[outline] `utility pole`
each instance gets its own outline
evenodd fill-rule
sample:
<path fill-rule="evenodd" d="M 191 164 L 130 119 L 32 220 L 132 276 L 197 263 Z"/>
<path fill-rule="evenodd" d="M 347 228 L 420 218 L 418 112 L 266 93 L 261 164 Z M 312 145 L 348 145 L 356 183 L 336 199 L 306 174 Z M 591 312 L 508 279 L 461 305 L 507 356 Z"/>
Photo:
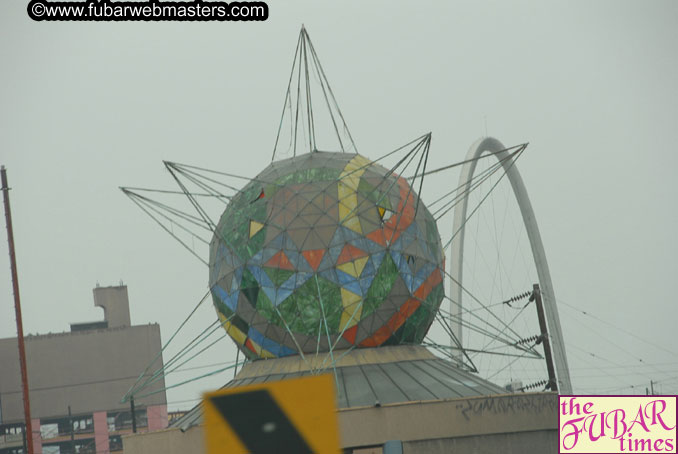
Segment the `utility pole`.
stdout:
<path fill-rule="evenodd" d="M 542 341 L 546 360 L 549 380 L 549 388 L 553 391 L 558 392 L 558 388 L 553 360 L 551 351 L 546 322 L 539 284 L 534 284 L 533 289 L 533 295 L 537 309 Z"/>
<path fill-rule="evenodd" d="M 23 396 L 26 438 L 28 454 L 34 454 L 29 394 L 28 381 L 22 319 L 21 313 L 20 298 L 14 241 L 11 214 L 9 196 L 9 189 L 7 181 L 6 170 L 4 166 L 0 166 L 0 170 L 7 232 L 9 247 L 10 262 L 15 308 L 21 375 Z"/>
<path fill-rule="evenodd" d="M 651 379 L 650 383 L 651 395 L 655 395 L 653 384 L 653 382 Z"/>

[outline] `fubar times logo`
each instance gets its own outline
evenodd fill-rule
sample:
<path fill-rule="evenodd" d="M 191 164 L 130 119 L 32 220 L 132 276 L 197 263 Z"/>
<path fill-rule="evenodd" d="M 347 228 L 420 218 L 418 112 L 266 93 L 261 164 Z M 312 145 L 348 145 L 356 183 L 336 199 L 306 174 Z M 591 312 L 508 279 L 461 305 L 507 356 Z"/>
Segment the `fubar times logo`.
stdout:
<path fill-rule="evenodd" d="M 678 396 L 630 396 L 560 395 L 559 400 L 559 453 L 676 453 L 677 430 L 676 428 Z"/>

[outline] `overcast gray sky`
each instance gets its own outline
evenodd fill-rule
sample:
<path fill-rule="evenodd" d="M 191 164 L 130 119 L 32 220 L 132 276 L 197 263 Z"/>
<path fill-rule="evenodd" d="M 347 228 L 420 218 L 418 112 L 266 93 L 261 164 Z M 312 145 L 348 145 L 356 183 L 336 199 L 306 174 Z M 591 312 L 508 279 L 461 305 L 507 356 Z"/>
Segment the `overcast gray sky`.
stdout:
<path fill-rule="evenodd" d="M 567 348 L 576 392 L 618 388 L 626 394 L 657 379 L 666 393 L 678 393 L 678 350 L 676 346 L 678 229 L 675 134 L 678 124 L 678 1 L 478 2 L 358 2 L 270 2 L 270 19 L 264 22 L 180 23 L 35 23 L 27 17 L 24 0 L 0 1 L 0 162 L 8 168 L 26 333 L 67 331 L 69 322 L 101 319 L 100 310 L 93 307 L 91 288 L 124 281 L 129 287 L 133 323 L 160 322 L 165 340 L 206 290 L 207 270 L 145 216 L 118 190 L 118 186 L 172 187 L 161 160 L 174 160 L 254 177 L 270 159 L 299 27 L 305 23 L 360 151 L 368 157 L 376 157 L 428 131 L 433 132 L 430 166 L 436 167 L 462 160 L 471 142 L 488 132 L 508 145 L 531 142 L 519 165 L 539 222 L 557 297 L 610 322 L 611 326 L 561 307 L 564 339 L 580 349 Z M 9 266 L 0 266 L 0 338 L 15 335 Z M 168 394 L 170 403 L 193 399 L 200 390 L 226 382 L 229 374 Z M 230 342 L 197 365 L 234 359 Z M 0 260 L 9 263 L 4 235 L 0 245 Z M 215 317 L 210 306 L 200 316 L 206 324 Z M 445 238 L 452 225 L 440 225 Z"/>

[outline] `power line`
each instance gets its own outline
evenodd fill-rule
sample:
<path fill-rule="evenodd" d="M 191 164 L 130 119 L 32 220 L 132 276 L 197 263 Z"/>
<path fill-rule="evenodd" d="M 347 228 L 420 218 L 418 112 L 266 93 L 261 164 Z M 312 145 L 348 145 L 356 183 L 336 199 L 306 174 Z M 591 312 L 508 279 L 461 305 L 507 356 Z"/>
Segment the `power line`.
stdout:
<path fill-rule="evenodd" d="M 617 326 L 607 321 L 577 307 L 570 304 L 566 302 L 561 299 L 557 298 L 558 304 L 563 304 L 576 311 L 586 316 L 593 318 L 602 323 L 626 334 L 640 341 L 666 352 L 678 357 L 678 352 L 669 350 L 661 345 L 640 337 L 633 333 L 623 328 Z"/>

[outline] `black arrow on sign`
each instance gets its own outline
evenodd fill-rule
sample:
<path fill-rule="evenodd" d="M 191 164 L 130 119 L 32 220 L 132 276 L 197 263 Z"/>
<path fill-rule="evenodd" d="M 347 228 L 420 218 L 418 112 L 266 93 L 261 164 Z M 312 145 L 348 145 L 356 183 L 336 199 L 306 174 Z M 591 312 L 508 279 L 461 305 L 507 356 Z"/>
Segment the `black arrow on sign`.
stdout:
<path fill-rule="evenodd" d="M 253 454 L 276 454 L 280 453 L 313 454 L 305 440 L 289 420 L 283 411 L 268 391 L 264 390 L 258 390 L 249 392 L 210 397 L 210 400 L 247 448 Z"/>

